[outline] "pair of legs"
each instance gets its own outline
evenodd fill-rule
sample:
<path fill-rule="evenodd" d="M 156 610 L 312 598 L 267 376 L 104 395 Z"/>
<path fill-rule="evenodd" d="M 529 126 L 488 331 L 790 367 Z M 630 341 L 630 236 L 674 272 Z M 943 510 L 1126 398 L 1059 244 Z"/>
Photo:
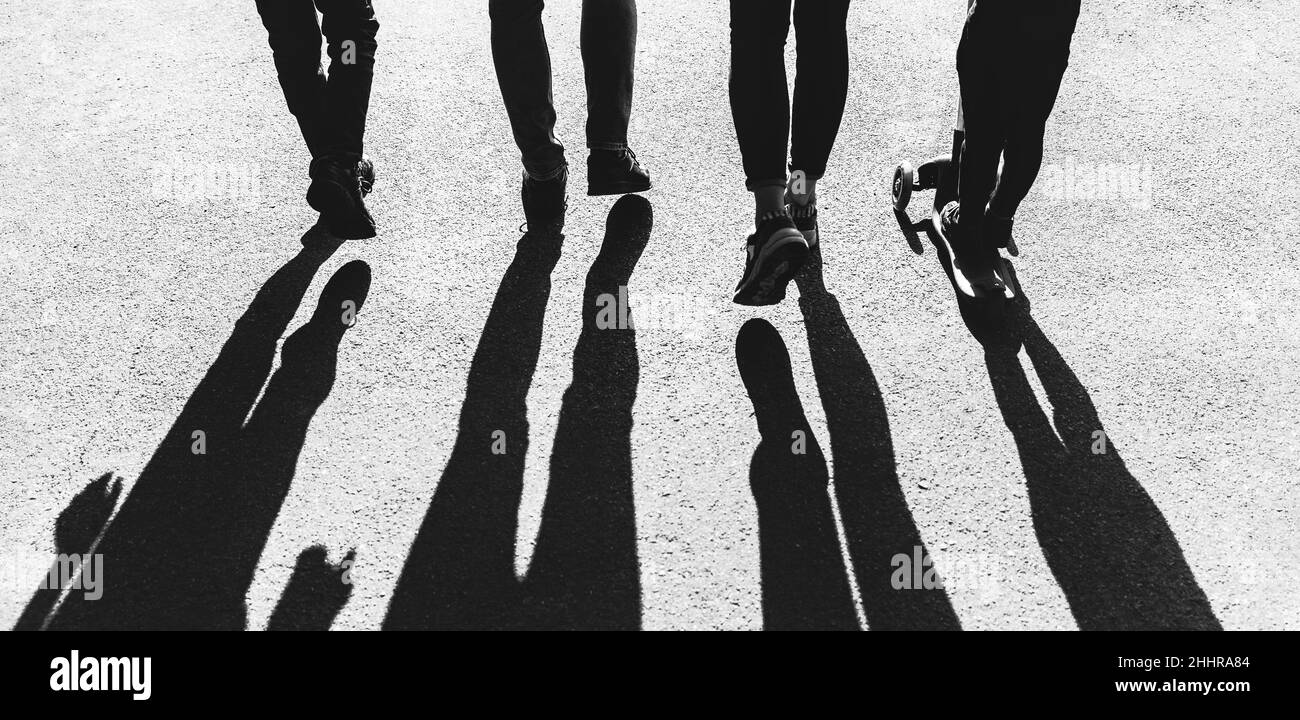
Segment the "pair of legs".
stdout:
<path fill-rule="evenodd" d="M 359 160 L 362 156 L 379 25 L 369 0 L 256 0 L 257 9 L 267 30 L 277 72 L 290 112 L 295 116 L 313 158 L 329 155 L 349 156 Z M 329 75 L 321 65 L 322 39 L 328 40 Z M 318 23 L 317 9 L 322 13 L 323 23 Z"/>
<path fill-rule="evenodd" d="M 815 196 L 816 182 L 823 177 L 842 118 L 848 91 L 848 48 L 846 28 L 849 0 L 731 0 L 731 61 L 729 91 L 733 120 L 742 156 L 747 188 L 753 194 L 755 205 L 755 233 L 747 239 L 746 269 L 732 301 L 746 305 L 771 305 L 784 299 L 786 285 L 807 259 L 819 240 Z M 792 11 L 797 44 L 794 97 L 791 109 L 784 57 Z M 787 148 L 792 173 L 787 185 Z"/>
<path fill-rule="evenodd" d="M 363 158 L 365 126 L 368 113 L 379 25 L 369 0 L 256 0 L 257 8 L 268 33 L 278 77 L 291 113 L 295 116 L 313 159 L 310 168 L 312 181 L 307 193 L 307 203 L 320 212 L 324 230 L 340 238 L 367 238 L 376 235 L 375 223 L 362 200 L 374 184 L 373 166 Z M 330 63 L 328 75 L 321 64 L 321 41 L 326 41 Z M 318 23 L 317 10 L 323 19 Z"/>
<path fill-rule="evenodd" d="M 734 123 L 743 159 L 747 189 L 754 193 L 757 217 L 784 211 L 787 182 L 787 138 L 790 162 L 789 167 L 802 179 L 805 199 L 814 195 L 816 181 L 823 176 L 842 118 L 848 90 L 848 46 L 846 28 L 849 0 L 731 0 L 731 64 L 729 90 Z M 792 8 L 797 47 L 794 99 L 791 107 L 785 68 L 784 51 L 791 21 Z"/>
<path fill-rule="evenodd" d="M 491 44 L 495 68 L 516 143 L 521 151 L 524 168 L 535 181 L 557 178 L 567 167 L 563 147 L 554 134 L 556 113 L 553 102 L 550 57 L 542 21 L 543 0 L 490 0 Z M 636 0 L 584 0 L 582 7 L 581 46 L 587 93 L 587 148 L 625 153 L 632 104 L 637 23 Z"/>
<path fill-rule="evenodd" d="M 1039 0 L 1005 3 L 973 0 L 956 57 L 961 89 L 964 138 L 961 149 L 958 192 L 960 205 L 959 226 L 963 246 L 987 250 L 1006 243 L 1016 211 L 1029 192 L 1041 168 L 1046 124 L 1053 109 L 1069 59 L 1071 41 L 1080 11 L 1080 0 Z M 1000 160 L 1003 166 L 1000 179 L 998 173 Z"/>

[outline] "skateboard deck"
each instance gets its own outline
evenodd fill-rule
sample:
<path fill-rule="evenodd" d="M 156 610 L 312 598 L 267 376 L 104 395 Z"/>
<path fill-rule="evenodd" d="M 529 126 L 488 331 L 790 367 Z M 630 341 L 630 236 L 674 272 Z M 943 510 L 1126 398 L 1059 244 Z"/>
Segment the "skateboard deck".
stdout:
<path fill-rule="evenodd" d="M 990 293 L 973 285 L 954 261 L 954 254 L 948 238 L 943 231 L 940 216 L 941 209 L 934 209 L 933 214 L 926 224 L 927 233 L 940 256 L 940 260 L 950 278 L 955 289 L 963 295 L 973 298 L 988 298 Z M 1009 268 L 1010 261 L 999 253 L 994 268 L 995 274 L 1004 287 L 1002 294 L 1005 299 L 1014 299 L 1019 293 L 1014 274 Z"/>

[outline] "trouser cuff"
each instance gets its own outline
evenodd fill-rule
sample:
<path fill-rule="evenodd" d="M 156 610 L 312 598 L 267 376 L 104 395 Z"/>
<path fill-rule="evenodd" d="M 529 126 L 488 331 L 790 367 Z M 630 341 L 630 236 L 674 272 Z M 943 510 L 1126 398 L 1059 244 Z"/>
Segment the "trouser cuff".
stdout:
<path fill-rule="evenodd" d="M 566 162 L 561 162 L 559 165 L 551 169 L 543 171 L 535 171 L 525 166 L 525 173 L 532 179 L 536 181 L 545 181 L 552 180 L 558 177 L 566 171 L 568 166 Z"/>
<path fill-rule="evenodd" d="M 762 188 L 773 187 L 786 187 L 787 183 L 787 179 L 783 177 L 781 178 L 771 178 L 747 181 L 746 186 L 747 190 L 752 192 Z"/>

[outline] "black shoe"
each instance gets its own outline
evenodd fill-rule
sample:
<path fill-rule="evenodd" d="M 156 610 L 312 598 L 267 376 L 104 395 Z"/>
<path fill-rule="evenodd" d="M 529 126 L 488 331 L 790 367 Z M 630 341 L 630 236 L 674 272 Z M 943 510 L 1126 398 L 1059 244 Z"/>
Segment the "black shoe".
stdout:
<path fill-rule="evenodd" d="M 618 151 L 597 149 L 591 150 L 588 159 L 588 196 L 615 195 L 648 191 L 652 187 L 649 174 L 640 164 L 632 151 L 626 148 Z"/>
<path fill-rule="evenodd" d="M 953 270 L 963 275 L 973 289 L 992 294 L 1000 294 L 1004 289 L 1004 285 L 995 272 L 996 248 L 984 242 L 982 238 L 969 238 L 960 222 L 960 203 L 954 200 L 946 205 L 940 213 L 941 229 L 953 251 Z"/>
<path fill-rule="evenodd" d="M 744 276 L 738 285 L 733 300 L 736 304 L 757 306 L 778 304 L 785 296 L 787 285 L 808 258 L 809 252 L 807 241 L 789 216 L 782 214 L 767 218 L 760 222 L 756 232 L 747 239 L 747 256 Z"/>
<path fill-rule="evenodd" d="M 788 192 L 786 198 L 786 205 L 797 229 L 803 234 L 810 249 L 818 247 L 819 239 L 818 214 L 815 197 L 806 204 L 798 204 Z"/>
<path fill-rule="evenodd" d="M 997 216 L 987 209 L 983 219 L 982 231 L 986 242 L 997 248 L 1008 248 L 1012 243 L 1013 218 L 1005 218 Z"/>
<path fill-rule="evenodd" d="M 522 181 L 521 196 L 528 233 L 559 233 L 563 228 L 567 206 L 567 164 L 556 177 L 545 180 L 534 180 L 525 170 Z"/>
<path fill-rule="evenodd" d="M 362 165 L 368 167 L 369 179 L 365 184 L 373 184 L 373 168 L 368 161 L 359 161 L 338 156 L 327 155 L 313 159 L 310 168 L 311 183 L 307 193 L 307 200 L 310 206 L 320 212 L 330 233 L 342 239 L 363 239 L 375 237 L 376 229 L 374 221 L 364 204 Z"/>

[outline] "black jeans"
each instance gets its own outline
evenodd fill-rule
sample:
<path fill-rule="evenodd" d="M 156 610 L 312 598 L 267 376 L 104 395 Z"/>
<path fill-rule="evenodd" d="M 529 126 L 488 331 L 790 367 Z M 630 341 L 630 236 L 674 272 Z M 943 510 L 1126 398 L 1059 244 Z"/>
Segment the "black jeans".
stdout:
<path fill-rule="evenodd" d="M 975 233 L 987 205 L 996 216 L 1012 218 L 1038 176 L 1042 161 L 1046 123 L 1055 104 L 1070 55 L 1070 45 L 1080 11 L 1080 0 L 976 0 L 967 18 L 957 55 L 965 133 L 960 162 L 959 197 L 962 205 L 961 225 Z M 999 159 L 1004 163 L 1000 181 L 998 177 Z"/>
<path fill-rule="evenodd" d="M 494 65 L 515 140 L 527 172 L 535 179 L 552 179 L 566 167 L 564 148 L 554 134 L 556 115 L 553 103 L 550 58 L 542 22 L 543 0 L 490 0 L 491 42 Z M 586 147 L 593 149 L 625 150 L 633 96 L 637 17 L 636 0 L 584 0 L 582 5 L 581 46 L 587 93 Z"/>
<path fill-rule="evenodd" d="M 731 0 L 731 57 L 729 89 L 733 118 L 749 189 L 786 185 L 787 138 L 790 142 L 790 170 L 803 171 L 810 180 L 822 178 L 839 129 L 847 97 L 849 68 L 846 24 L 850 0 Z M 791 20 L 791 7 L 798 46 L 792 119 L 784 61 L 784 49 Z"/>
<path fill-rule="evenodd" d="M 328 155 L 360 158 L 363 152 L 365 126 L 368 111 L 379 25 L 369 0 L 256 0 L 257 9 L 267 30 L 277 72 L 289 109 L 296 118 L 313 158 Z M 328 77 L 321 63 L 322 32 L 328 43 L 329 68 Z M 323 21 L 318 25 L 316 13 L 319 8 Z"/>

